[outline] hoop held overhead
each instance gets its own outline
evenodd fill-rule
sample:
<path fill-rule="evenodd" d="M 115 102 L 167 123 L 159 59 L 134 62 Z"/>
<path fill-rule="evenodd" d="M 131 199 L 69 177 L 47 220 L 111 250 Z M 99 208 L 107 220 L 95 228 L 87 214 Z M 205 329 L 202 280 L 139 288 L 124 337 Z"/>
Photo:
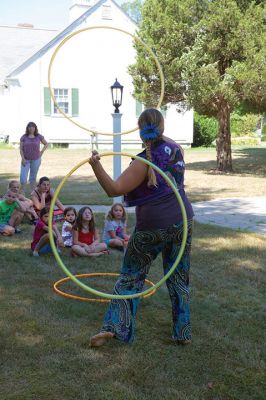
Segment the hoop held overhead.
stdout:
<path fill-rule="evenodd" d="M 96 134 L 110 136 L 121 136 L 138 130 L 138 127 L 133 128 L 133 129 L 118 133 L 107 133 L 94 130 L 86 127 L 82 125 L 75 121 L 66 114 L 58 105 L 55 99 L 54 94 L 51 87 L 51 74 L 53 63 L 57 54 L 62 47 L 67 42 L 73 37 L 83 32 L 96 29 L 108 29 L 117 31 L 126 34 L 130 36 L 135 40 L 139 42 L 147 51 L 151 56 L 155 62 L 160 76 L 161 84 L 161 91 L 159 100 L 156 108 L 159 109 L 163 101 L 165 85 L 164 80 L 164 75 L 160 64 L 156 56 L 152 50 L 138 37 L 122 29 L 108 26 L 92 26 L 90 27 L 84 28 L 77 31 L 73 32 L 64 39 L 59 44 L 55 49 L 50 60 L 48 70 L 48 86 L 51 97 L 56 107 L 61 114 L 68 120 L 75 125 L 91 134 Z"/>

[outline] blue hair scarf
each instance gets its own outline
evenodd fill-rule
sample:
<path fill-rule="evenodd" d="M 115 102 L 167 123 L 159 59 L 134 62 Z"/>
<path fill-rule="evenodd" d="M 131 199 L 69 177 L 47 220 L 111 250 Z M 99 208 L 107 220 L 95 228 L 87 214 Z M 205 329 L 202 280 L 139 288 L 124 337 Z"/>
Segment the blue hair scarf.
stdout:
<path fill-rule="evenodd" d="M 140 136 L 143 141 L 150 141 L 154 140 L 160 136 L 160 131 L 159 127 L 154 124 L 146 124 L 140 131 Z"/>

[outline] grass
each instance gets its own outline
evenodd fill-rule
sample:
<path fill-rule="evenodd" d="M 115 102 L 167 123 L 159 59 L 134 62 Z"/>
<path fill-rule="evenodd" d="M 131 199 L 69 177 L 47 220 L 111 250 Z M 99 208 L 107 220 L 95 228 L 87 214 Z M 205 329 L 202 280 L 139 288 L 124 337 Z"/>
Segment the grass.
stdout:
<path fill-rule="evenodd" d="M 260 400 L 264 399 L 263 384 L 263 355 L 265 339 L 264 334 L 265 276 L 263 272 L 266 256 L 265 240 L 261 236 L 208 226 L 195 224 L 191 275 L 193 344 L 185 348 L 173 345 L 171 341 L 171 321 L 170 302 L 165 284 L 154 296 L 142 301 L 138 314 L 136 341 L 131 345 L 124 345 L 115 342 L 96 350 L 88 347 L 89 337 L 98 331 L 106 308 L 105 304 L 84 302 L 66 299 L 55 294 L 52 289 L 53 282 L 64 276 L 52 256 L 43 256 L 37 259 L 30 256 L 29 246 L 32 227 L 23 224 L 23 233 L 10 238 L 1 237 L 0 266 L 0 349 L 1 353 L 0 374 L 1 399 L 7 400 L 106 399 L 125 400 L 163 399 L 176 400 Z M 62 258 L 73 273 L 102 271 L 118 272 L 121 259 L 121 253 L 112 252 L 109 256 L 88 260 L 70 257 L 65 249 Z M 95 278 L 82 280 L 100 290 L 110 292 L 114 282 L 112 278 Z M 155 282 L 161 277 L 161 263 L 159 259 L 153 264 L 149 278 Z M 83 297 L 86 293 L 70 282 L 60 287 Z M 104 215 L 97 215 L 97 219 L 100 225 Z M 135 222 L 130 215 L 130 227 Z"/>
<path fill-rule="evenodd" d="M 185 184 L 186 182 L 186 190 L 192 202 L 209 200 L 217 198 L 227 197 L 256 196 L 266 196 L 266 186 L 264 182 L 266 175 L 266 147 L 241 147 L 237 146 L 233 149 L 234 167 L 234 173 L 222 174 L 217 175 L 213 170 L 216 164 L 216 152 L 214 148 L 208 149 L 203 148 L 197 149 L 186 149 L 185 156 L 187 166 Z M 66 204 L 111 204 L 111 200 L 109 200 L 97 183 L 89 165 L 85 164 L 73 174 L 62 190 L 59 198 Z M 53 187 L 56 187 L 63 177 L 76 165 L 81 161 L 89 157 L 90 152 L 86 150 L 48 149 L 44 156 L 42 164 L 39 172 L 39 177 L 44 175 L 51 178 Z M 19 178 L 20 162 L 19 149 L 0 148 L 0 194 L 4 194 L 9 180 Z M 112 157 L 103 157 L 103 164 L 112 175 Z M 123 157 L 122 164 L 124 168 L 129 164 L 130 160 L 128 157 Z"/>
<path fill-rule="evenodd" d="M 127 346 L 115 342 L 97 350 L 88 348 L 89 337 L 98 332 L 106 308 L 105 304 L 84 302 L 66 299 L 55 294 L 52 289 L 53 283 L 64 276 L 52 256 L 43 256 L 37 259 L 30 256 L 31 226 L 23 224 L 23 233 L 10 238 L 0 237 L 0 398 L 4 400 L 70 400 L 74 399 L 157 400 L 261 400 L 265 398 L 263 371 L 265 367 L 265 269 L 266 249 L 265 238 L 259 235 L 199 224 L 195 224 L 191 277 L 193 344 L 187 348 L 175 347 L 171 341 L 171 321 L 170 302 L 165 284 L 155 295 L 141 302 L 137 320 L 137 335 L 135 343 Z M 207 200 L 220 197 L 259 196 L 266 195 L 265 177 L 266 173 L 266 148 L 251 148 L 235 147 L 233 152 L 235 173 L 215 175 L 212 170 L 215 166 L 215 149 L 186 149 L 187 174 L 186 179 L 186 189 L 192 201 Z M 60 197 L 64 203 L 97 204 L 110 204 L 111 202 L 96 183 L 90 168 L 87 164 L 76 172 L 63 189 Z M 90 155 L 86 150 L 49 150 L 45 153 L 39 176 L 48 175 L 52 180 L 54 188 L 73 166 Z M 61 256 L 73 273 L 100 272 L 118 272 L 121 261 L 121 254 L 113 251 L 109 256 L 92 259 L 70 258 L 66 248 Z M 5 192 L 9 179 L 18 179 L 20 158 L 18 150 L 0 146 L 0 194 Z M 114 280 L 110 278 L 90 278 L 83 281 L 99 290 L 111 292 Z M 159 259 L 153 264 L 149 278 L 156 283 L 161 277 L 161 263 Z M 65 283 L 61 288 L 81 296 L 87 294 L 72 283 Z M 102 159 L 106 168 L 112 173 L 112 157 Z M 103 215 L 96 215 L 99 226 L 103 226 Z M 135 218 L 131 215 L 128 224 L 133 227 Z M 128 164 L 129 158 L 123 158 L 124 167 Z"/>

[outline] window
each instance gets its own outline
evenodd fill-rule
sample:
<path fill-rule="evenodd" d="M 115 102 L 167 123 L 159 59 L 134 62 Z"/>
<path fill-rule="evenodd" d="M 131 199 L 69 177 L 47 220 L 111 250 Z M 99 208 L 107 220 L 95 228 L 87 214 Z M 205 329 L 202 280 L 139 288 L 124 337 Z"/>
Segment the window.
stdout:
<path fill-rule="evenodd" d="M 142 112 L 143 106 L 141 102 L 137 100 L 136 101 L 136 117 L 139 117 Z"/>
<path fill-rule="evenodd" d="M 111 12 L 111 6 L 109 5 L 103 5 L 102 8 L 102 19 L 110 19 L 108 20 L 112 19 Z"/>
<path fill-rule="evenodd" d="M 69 108 L 70 110 L 69 103 L 69 90 L 67 89 L 54 89 L 54 97 L 57 104 L 61 111 L 62 111 L 66 114 L 69 114 Z M 60 112 L 56 106 L 57 105 L 53 104 L 53 113 L 56 114 L 60 114 Z"/>
<path fill-rule="evenodd" d="M 54 88 L 53 92 L 55 100 L 59 107 L 64 113 L 73 117 L 79 117 L 79 89 L 77 88 L 65 89 L 67 88 Z M 43 95 L 44 107 L 44 115 L 49 116 L 53 115 L 54 116 L 63 116 L 55 105 L 53 100 L 50 95 L 49 87 L 44 87 Z"/>

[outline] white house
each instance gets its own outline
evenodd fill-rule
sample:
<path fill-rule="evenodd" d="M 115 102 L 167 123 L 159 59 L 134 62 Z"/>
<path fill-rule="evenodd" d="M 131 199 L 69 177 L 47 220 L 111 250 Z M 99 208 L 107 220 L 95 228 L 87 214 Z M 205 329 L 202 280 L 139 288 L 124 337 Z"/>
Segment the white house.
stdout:
<path fill-rule="evenodd" d="M 133 90 L 132 79 L 128 72 L 128 66 L 134 63 L 135 53 L 132 36 L 117 30 L 108 29 L 108 26 L 134 34 L 138 28 L 128 15 L 112 0 L 74 0 L 70 10 L 70 23 L 62 32 L 40 29 L 36 29 L 32 26 L 0 27 L 0 134 L 8 134 L 10 143 L 17 143 L 24 132 L 26 124 L 30 121 L 36 122 L 40 131 L 50 143 L 64 143 L 70 146 L 92 143 L 90 134 L 64 118 L 55 106 L 50 96 L 48 86 L 48 71 L 50 60 L 56 49 L 64 39 L 74 32 L 90 27 L 95 28 L 83 31 L 67 40 L 57 52 L 51 67 L 51 87 L 60 108 L 74 121 L 85 128 L 112 134 L 112 115 L 113 110 L 110 87 L 116 79 L 124 86 L 123 103 L 120 109 L 122 115 L 122 131 L 134 129 L 137 125 L 137 118 L 143 106 L 132 97 Z M 193 112 L 177 113 L 175 105 L 170 105 L 165 113 L 165 134 L 180 143 L 190 145 L 193 140 Z M 140 143 L 137 129 L 135 132 L 122 136 L 122 146 L 127 148 Z M 111 142 L 114 137 L 99 135 L 98 139 L 101 147 L 107 147 L 105 142 Z"/>

